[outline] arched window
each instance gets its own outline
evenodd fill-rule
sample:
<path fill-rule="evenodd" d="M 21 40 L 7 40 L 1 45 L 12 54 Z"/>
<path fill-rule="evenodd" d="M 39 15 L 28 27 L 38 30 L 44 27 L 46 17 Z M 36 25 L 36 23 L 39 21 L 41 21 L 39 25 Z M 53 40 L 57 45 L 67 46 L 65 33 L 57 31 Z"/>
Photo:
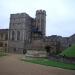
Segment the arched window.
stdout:
<path fill-rule="evenodd" d="M 0 43 L 0 47 L 3 47 L 3 43 L 1 41 Z"/>
<path fill-rule="evenodd" d="M 17 40 L 20 40 L 20 31 L 17 31 Z"/>
<path fill-rule="evenodd" d="M 12 31 L 12 40 L 15 40 L 15 33 L 16 32 Z"/>

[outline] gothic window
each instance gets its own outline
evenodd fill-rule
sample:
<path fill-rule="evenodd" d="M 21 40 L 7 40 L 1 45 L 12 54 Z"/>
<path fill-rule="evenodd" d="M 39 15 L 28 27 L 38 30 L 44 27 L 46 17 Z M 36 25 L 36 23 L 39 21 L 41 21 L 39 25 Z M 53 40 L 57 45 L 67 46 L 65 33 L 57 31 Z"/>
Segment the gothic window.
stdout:
<path fill-rule="evenodd" d="M 16 39 L 15 38 L 15 33 L 16 32 L 12 31 L 12 40 Z"/>
<path fill-rule="evenodd" d="M 20 31 L 17 31 L 17 40 L 20 40 Z"/>

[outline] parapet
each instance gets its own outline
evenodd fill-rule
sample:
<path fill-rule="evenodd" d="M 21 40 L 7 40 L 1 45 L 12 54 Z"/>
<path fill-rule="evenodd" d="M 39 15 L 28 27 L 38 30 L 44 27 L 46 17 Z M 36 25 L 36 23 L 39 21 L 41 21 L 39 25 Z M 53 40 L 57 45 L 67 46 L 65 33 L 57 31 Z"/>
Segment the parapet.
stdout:
<path fill-rule="evenodd" d="M 46 11 L 44 10 L 37 10 L 36 13 L 36 15 L 41 14 L 42 14 L 46 15 Z"/>
<path fill-rule="evenodd" d="M 18 13 L 14 14 L 11 14 L 11 18 L 14 18 L 25 17 L 27 16 L 30 17 L 27 13 Z"/>

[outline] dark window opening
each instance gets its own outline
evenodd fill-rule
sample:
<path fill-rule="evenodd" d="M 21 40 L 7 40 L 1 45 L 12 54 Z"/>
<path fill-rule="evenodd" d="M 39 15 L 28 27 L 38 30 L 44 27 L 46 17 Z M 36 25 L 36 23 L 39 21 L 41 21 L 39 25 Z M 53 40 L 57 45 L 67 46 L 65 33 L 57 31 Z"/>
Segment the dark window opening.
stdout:
<path fill-rule="evenodd" d="M 16 39 L 15 38 L 15 32 L 13 30 L 12 35 L 12 40 Z"/>
<path fill-rule="evenodd" d="M 20 31 L 17 31 L 17 40 L 20 40 Z"/>
<path fill-rule="evenodd" d="M 7 44 L 5 44 L 5 47 L 7 47 Z"/>
<path fill-rule="evenodd" d="M 16 52 L 16 48 L 14 48 L 14 52 Z"/>
<path fill-rule="evenodd" d="M 0 43 L 0 47 L 3 47 L 3 43 L 1 41 Z"/>

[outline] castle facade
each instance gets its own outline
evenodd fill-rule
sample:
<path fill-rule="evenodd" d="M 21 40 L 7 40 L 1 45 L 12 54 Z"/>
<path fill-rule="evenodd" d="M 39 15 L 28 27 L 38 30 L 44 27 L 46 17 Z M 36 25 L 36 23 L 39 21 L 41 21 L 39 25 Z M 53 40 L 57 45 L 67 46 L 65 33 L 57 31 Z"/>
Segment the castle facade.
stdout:
<path fill-rule="evenodd" d="M 50 46 L 50 53 L 60 53 L 61 51 L 75 43 L 75 35 L 73 35 L 69 37 L 64 37 L 55 35 L 49 36 L 47 36 L 45 35 L 46 31 L 46 11 L 44 10 L 38 10 L 37 9 L 35 18 L 33 18 L 26 13 L 23 13 L 11 14 L 10 17 L 9 29 L 5 29 L 5 30 L 0 29 L 1 32 L 6 30 L 6 32 L 0 33 L 0 37 L 1 37 L 3 33 L 4 36 L 8 36 L 8 39 L 6 40 L 7 44 L 5 48 L 8 48 L 6 50 L 8 51 L 6 52 L 17 53 L 26 53 L 27 56 L 37 56 L 41 57 L 42 56 L 46 56 L 46 52 L 47 53 L 45 48 L 48 46 L 49 48 Z M 2 46 L 3 48 L 5 47 L 1 45 L 3 43 L 1 39 L 0 40 L 0 46 Z"/>
<path fill-rule="evenodd" d="M 9 36 L 8 45 L 9 51 L 12 52 L 23 53 L 23 49 L 24 50 L 30 49 L 29 50 L 35 47 L 32 47 L 36 44 L 37 45 L 39 45 L 38 41 L 39 42 L 41 42 L 41 38 L 42 40 L 45 36 L 45 33 L 46 29 L 45 31 L 46 25 L 46 11 L 44 10 L 37 10 L 36 13 L 36 17 L 34 18 L 30 17 L 28 14 L 24 13 L 11 14 L 10 17 L 10 24 L 8 36 Z M 35 41 L 35 44 L 34 43 Z M 36 48 L 37 50 L 37 47 Z"/>

